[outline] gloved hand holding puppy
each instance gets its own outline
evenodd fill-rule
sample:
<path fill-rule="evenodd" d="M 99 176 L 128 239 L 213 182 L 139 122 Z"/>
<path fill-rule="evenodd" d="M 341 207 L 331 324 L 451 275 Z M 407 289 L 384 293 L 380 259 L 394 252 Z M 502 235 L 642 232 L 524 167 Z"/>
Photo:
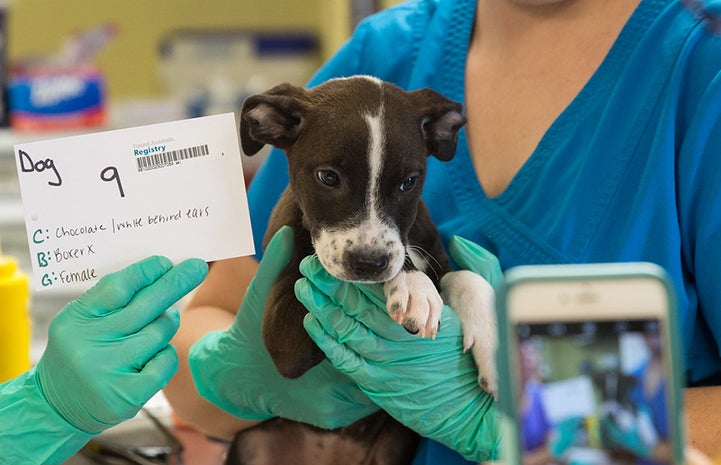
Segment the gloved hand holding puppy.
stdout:
<path fill-rule="evenodd" d="M 268 245 L 255 277 L 247 290 L 243 303 L 233 322 L 227 330 L 208 333 L 190 349 L 189 362 L 196 387 L 202 396 L 233 415 L 248 420 L 263 420 L 280 417 L 311 424 L 328 429 L 347 425 L 380 409 L 356 385 L 352 379 L 335 369 L 327 359 L 296 380 L 285 378 L 279 374 L 265 349 L 261 335 L 261 325 L 264 306 L 272 285 L 280 273 L 290 260 L 293 252 L 293 230 L 285 226 L 276 234 Z"/>
<path fill-rule="evenodd" d="M 382 289 L 376 285 L 358 285 L 337 280 L 326 272 L 316 258 L 310 257 L 301 264 L 301 271 L 307 277 L 296 284 L 296 294 L 310 312 L 305 321 L 305 326 L 311 336 L 337 368 L 356 382 L 362 392 L 399 421 L 425 437 L 431 438 L 457 451 L 466 458 L 475 462 L 499 459 L 501 439 L 494 398 L 479 387 L 477 370 L 470 352 L 463 351 L 463 335 L 458 317 L 447 305 L 443 310 L 440 329 L 435 339 L 424 339 L 410 334 L 392 321 L 386 312 Z M 450 243 L 450 253 L 456 261 L 471 270 L 483 275 L 491 283 L 499 283 L 502 278 L 497 259 L 472 242 L 456 237 Z"/>
<path fill-rule="evenodd" d="M 233 324 L 226 330 L 207 334 L 191 348 L 189 362 L 196 385 L 202 396 L 234 415 L 250 420 L 263 420 L 277 416 L 329 429 L 348 425 L 382 408 L 404 424 L 424 436 L 432 438 L 458 451 L 469 459 L 477 461 L 498 458 L 500 440 L 494 400 L 478 386 L 478 374 L 470 352 L 465 353 L 459 319 L 450 308 L 444 308 L 440 331 L 435 339 L 423 339 L 410 334 L 387 315 L 382 288 L 376 285 L 358 285 L 337 280 L 326 272 L 315 257 L 302 262 L 301 270 L 306 277 L 296 284 L 296 295 L 310 311 L 305 321 L 306 329 L 328 358 L 295 381 L 279 376 L 263 345 L 260 328 L 264 304 L 271 285 L 292 256 L 293 234 L 291 228 L 282 228 L 270 242 Z M 462 266 L 483 275 L 493 285 L 503 278 L 496 258 L 475 244 L 455 237 L 450 244 L 451 255 Z"/>

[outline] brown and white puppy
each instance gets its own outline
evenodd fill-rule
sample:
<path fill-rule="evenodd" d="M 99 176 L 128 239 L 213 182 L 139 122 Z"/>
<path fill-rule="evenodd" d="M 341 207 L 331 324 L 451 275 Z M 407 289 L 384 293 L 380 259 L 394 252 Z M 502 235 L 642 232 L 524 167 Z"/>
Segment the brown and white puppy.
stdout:
<path fill-rule="evenodd" d="M 264 343 L 281 375 L 296 379 L 325 358 L 309 337 L 301 323 L 308 310 L 295 298 L 294 284 L 301 276 L 297 267 L 304 257 L 315 253 L 328 272 L 341 280 L 383 284 L 389 315 L 418 337 L 433 337 L 437 332 L 443 301 L 439 289 L 462 321 L 466 349 L 472 348 L 479 371 L 479 381 L 486 390 L 495 394 L 496 385 L 493 361 L 496 335 L 492 288 L 482 278 L 468 271 L 452 271 L 438 232 L 421 197 L 429 154 L 447 162 L 455 153 L 458 132 L 465 122 L 460 105 L 429 89 L 408 92 L 394 85 L 365 75 L 332 80 L 309 90 L 284 84 L 245 100 L 242 110 L 240 127 L 242 148 L 248 156 L 257 153 L 266 143 L 286 151 L 291 182 L 272 213 L 264 243 L 283 225 L 290 225 L 295 231 L 294 257 L 274 285 L 266 305 L 262 327 Z M 380 420 L 375 416 L 369 421 L 385 425 L 377 428 L 397 428 L 390 419 Z M 279 420 L 269 430 L 288 429 L 288 422 Z M 364 447 L 368 447 L 368 437 L 352 436 Z M 374 430 L 353 425 L 344 432 Z M 242 433 L 241 442 L 248 448 L 248 434 Z M 402 463 L 376 457 L 377 463 Z"/>

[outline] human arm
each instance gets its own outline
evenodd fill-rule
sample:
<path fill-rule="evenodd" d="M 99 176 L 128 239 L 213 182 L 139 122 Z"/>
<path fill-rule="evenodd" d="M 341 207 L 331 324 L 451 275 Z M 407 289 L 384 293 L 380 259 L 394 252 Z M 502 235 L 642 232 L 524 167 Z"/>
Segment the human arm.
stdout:
<path fill-rule="evenodd" d="M 214 331 L 227 329 L 233 322 L 247 288 L 253 277 L 259 264 L 253 257 L 241 257 L 213 262 L 210 266 L 208 276 L 195 292 L 181 315 L 180 328 L 171 342 L 177 349 L 179 360 L 178 371 L 165 388 L 164 393 L 176 415 L 200 431 L 212 437 L 229 441 L 239 430 L 252 426 L 257 423 L 240 419 L 226 412 L 200 396 L 194 384 L 188 363 L 188 354 L 191 346 L 206 334 Z"/>
<path fill-rule="evenodd" d="M 688 445 L 702 452 L 708 456 L 716 458 L 721 457 L 721 443 L 718 439 L 721 434 L 721 427 L 717 412 L 721 411 L 721 386 L 711 386 L 707 387 L 686 388 L 684 393 L 685 399 L 685 407 L 688 430 Z"/>
<path fill-rule="evenodd" d="M 63 308 L 54 319 L 49 330 L 47 347 L 36 367 L 15 379 L 0 385 L 0 449 L 8 463 L 60 463 L 81 448 L 94 434 L 134 416 L 146 401 L 165 385 L 177 368 L 177 355 L 168 343 L 178 326 L 178 312 L 170 306 L 192 289 L 205 277 L 207 265 L 199 260 L 189 260 L 174 267 L 167 258 L 151 257 L 101 279 L 93 288 Z"/>

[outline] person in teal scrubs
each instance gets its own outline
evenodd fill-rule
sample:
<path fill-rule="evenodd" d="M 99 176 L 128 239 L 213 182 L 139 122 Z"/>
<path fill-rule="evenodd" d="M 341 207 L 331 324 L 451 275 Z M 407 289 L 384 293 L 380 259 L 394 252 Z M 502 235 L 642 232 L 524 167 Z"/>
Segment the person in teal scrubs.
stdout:
<path fill-rule="evenodd" d="M 530 264 L 646 261 L 660 264 L 669 274 L 678 292 L 680 329 L 684 346 L 685 378 L 689 386 L 721 383 L 721 286 L 717 285 L 721 256 L 721 130 L 721 38 L 717 34 L 721 5 L 718 1 L 640 0 L 412 0 L 381 12 L 361 22 L 348 42 L 316 73 L 309 87 L 333 78 L 361 74 L 374 76 L 410 90 L 429 87 L 463 104 L 469 121 L 460 133 L 455 158 L 445 163 L 429 157 L 423 197 L 447 245 L 458 235 L 496 255 L 502 269 Z M 466 434 L 478 435 L 460 446 L 442 435 L 445 427 L 409 420 L 406 424 L 425 435 L 414 464 L 460 463 L 496 458 L 496 443 L 483 434 L 496 409 L 474 397 L 463 412 L 475 418 L 458 427 Z M 270 212 L 289 180 L 284 153 L 274 149 L 251 183 L 249 197 L 255 243 L 261 244 Z M 326 325 L 309 297 L 308 331 L 327 354 L 341 349 L 355 361 L 367 360 L 362 334 L 344 334 L 343 345 Z M 334 365 L 379 407 L 401 417 L 400 405 L 413 409 L 413 400 L 383 390 L 383 385 L 336 360 Z M 219 306 L 210 293 L 238 277 L 242 266 L 225 264 L 210 272 L 205 295 L 195 306 Z M 202 352 L 208 341 L 195 336 L 181 342 Z M 205 350 L 205 361 L 220 357 L 221 348 Z M 381 323 L 359 320 L 373 332 L 382 331 Z M 233 315 L 242 299 L 242 290 L 227 308 Z M 411 381 L 428 382 L 420 372 L 409 371 Z M 311 277 L 310 297 L 323 294 Z M 204 396 L 221 406 L 223 394 Z M 286 415 L 281 407 L 264 412 L 268 415 Z M 439 376 L 450 380 L 455 375 L 444 370 Z M 196 384 L 213 382 L 196 376 Z M 197 424 L 209 423 L 196 415 Z"/>

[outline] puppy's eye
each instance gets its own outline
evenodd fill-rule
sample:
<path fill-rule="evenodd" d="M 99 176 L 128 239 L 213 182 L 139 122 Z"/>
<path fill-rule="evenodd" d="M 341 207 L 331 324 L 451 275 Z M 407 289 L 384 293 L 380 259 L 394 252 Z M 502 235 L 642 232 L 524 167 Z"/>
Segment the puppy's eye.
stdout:
<path fill-rule="evenodd" d="M 340 177 L 338 173 L 332 170 L 317 170 L 316 175 L 319 181 L 323 184 L 330 187 L 337 187 L 340 183 Z"/>
<path fill-rule="evenodd" d="M 403 182 L 399 188 L 403 192 L 407 192 L 411 190 L 415 187 L 417 180 L 418 176 L 413 176 L 406 178 Z"/>

